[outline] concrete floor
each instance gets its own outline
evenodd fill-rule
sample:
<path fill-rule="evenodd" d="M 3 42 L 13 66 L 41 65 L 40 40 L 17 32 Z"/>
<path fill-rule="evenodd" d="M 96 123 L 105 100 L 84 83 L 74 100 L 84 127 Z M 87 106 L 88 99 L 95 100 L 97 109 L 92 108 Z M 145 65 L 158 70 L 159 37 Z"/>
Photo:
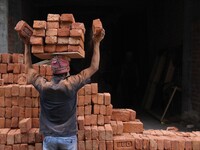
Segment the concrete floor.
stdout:
<path fill-rule="evenodd" d="M 145 130 L 152 129 L 161 129 L 166 130 L 168 126 L 169 127 L 174 127 L 178 128 L 178 131 L 181 131 L 188 132 L 200 130 L 194 127 L 190 127 L 183 123 L 179 121 L 175 121 L 169 120 L 165 122 L 160 122 L 158 118 L 157 118 L 151 114 L 147 112 L 143 111 L 135 111 L 137 112 L 136 114 L 136 118 L 138 119 L 143 123 L 144 127 Z"/>

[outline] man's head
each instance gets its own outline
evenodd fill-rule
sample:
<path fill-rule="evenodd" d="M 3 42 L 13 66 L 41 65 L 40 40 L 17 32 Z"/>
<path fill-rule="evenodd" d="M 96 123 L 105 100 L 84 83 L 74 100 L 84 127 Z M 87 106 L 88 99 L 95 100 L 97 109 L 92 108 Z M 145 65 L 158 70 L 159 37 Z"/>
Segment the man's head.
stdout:
<path fill-rule="evenodd" d="M 55 56 L 51 59 L 51 65 L 53 73 L 53 74 L 57 75 L 61 74 L 65 74 L 69 72 L 70 71 L 70 67 L 69 58 L 64 57 L 66 56 L 57 55 Z"/>

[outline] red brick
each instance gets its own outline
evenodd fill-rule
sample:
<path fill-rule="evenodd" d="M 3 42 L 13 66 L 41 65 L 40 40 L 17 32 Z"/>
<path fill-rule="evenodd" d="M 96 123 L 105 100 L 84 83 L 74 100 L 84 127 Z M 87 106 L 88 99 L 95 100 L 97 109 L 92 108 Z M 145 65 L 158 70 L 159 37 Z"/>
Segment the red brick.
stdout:
<path fill-rule="evenodd" d="M 31 128 L 28 133 L 28 143 L 35 143 L 35 136 L 36 128 Z"/>
<path fill-rule="evenodd" d="M 14 64 L 13 69 L 13 73 L 17 73 L 17 74 L 21 73 L 21 64 L 15 63 Z"/>
<path fill-rule="evenodd" d="M 6 63 L 7 64 L 11 63 L 12 57 L 12 55 L 8 53 L 2 53 L 1 55 L 2 59 L 2 63 Z"/>
<path fill-rule="evenodd" d="M 104 125 L 104 115 L 99 114 L 98 116 L 97 114 L 97 124 L 100 125 Z"/>
<path fill-rule="evenodd" d="M 42 20 L 34 20 L 33 23 L 33 28 L 38 29 L 46 29 L 46 21 Z"/>
<path fill-rule="evenodd" d="M 19 126 L 21 133 L 27 133 L 31 128 L 32 127 L 31 118 L 24 118 L 26 119 L 22 119 L 19 123 Z"/>
<path fill-rule="evenodd" d="M 42 143 L 35 143 L 35 150 L 42 150 Z"/>
<path fill-rule="evenodd" d="M 12 88 L 11 91 L 12 89 L 11 93 L 12 91 L 12 96 L 19 96 L 19 85 L 17 84 L 12 84 Z"/>
<path fill-rule="evenodd" d="M 44 42 L 42 37 L 32 36 L 30 38 L 30 43 L 33 45 L 43 45 L 44 43 Z"/>
<path fill-rule="evenodd" d="M 7 144 L 10 145 L 14 144 L 14 137 L 16 130 L 17 129 L 11 129 L 7 134 Z"/>
<path fill-rule="evenodd" d="M 62 22 L 69 22 L 74 23 L 75 22 L 75 18 L 74 18 L 73 14 L 67 13 L 63 13 L 62 15 L 61 13 L 60 20 Z"/>
<path fill-rule="evenodd" d="M 99 138 L 98 138 L 101 142 L 101 140 L 105 140 L 106 138 L 106 132 L 104 126 L 98 126 L 98 132 Z"/>
<path fill-rule="evenodd" d="M 84 49 L 84 41 L 79 37 L 69 37 L 69 45 L 77 45 L 81 46 L 82 49 Z"/>
<path fill-rule="evenodd" d="M 102 32 L 103 26 L 101 21 L 98 17 L 97 19 L 94 19 L 92 23 L 92 28 L 93 34 L 97 34 L 96 35 L 100 34 L 101 30 Z"/>
<path fill-rule="evenodd" d="M 91 127 L 89 126 L 84 126 L 85 140 L 88 141 L 86 140 L 91 140 L 92 138 L 92 134 Z"/>
<path fill-rule="evenodd" d="M 68 45 L 66 44 L 58 44 L 60 45 L 56 45 L 55 51 L 58 52 L 67 52 L 68 50 Z M 59 39 L 59 38 L 58 37 L 58 39 Z M 60 40 L 59 41 L 60 43 Z"/>
<path fill-rule="evenodd" d="M 47 28 L 48 29 L 58 29 L 59 27 L 59 22 L 57 21 L 53 21 L 49 22 L 46 22 Z"/>
<path fill-rule="evenodd" d="M 77 146 L 78 144 L 78 150 L 86 150 L 85 147 L 85 141 L 78 141 L 78 142 Z"/>
<path fill-rule="evenodd" d="M 112 128 L 110 124 L 106 124 L 104 125 L 105 129 L 105 140 L 109 140 L 107 141 L 112 140 L 113 140 L 113 132 Z"/>
<path fill-rule="evenodd" d="M 32 36 L 33 30 L 25 21 L 21 20 L 16 24 L 16 25 L 14 29 L 18 32 L 19 36 L 21 37 L 23 41 L 26 41 L 26 43 L 29 43 L 30 39 L 31 34 Z"/>
<path fill-rule="evenodd" d="M 104 103 L 104 97 L 103 93 L 99 93 L 97 94 L 97 98 L 98 104 L 99 104 L 103 105 Z"/>
<path fill-rule="evenodd" d="M 86 31 L 84 23 L 80 22 L 75 22 L 71 24 L 71 28 L 74 29 L 82 29 L 84 34 L 85 34 Z"/>
<path fill-rule="evenodd" d="M 59 28 L 57 31 L 57 36 L 62 37 L 66 37 L 70 36 L 70 28 L 66 27 L 68 28 Z"/>
<path fill-rule="evenodd" d="M 83 30 L 81 29 L 71 29 L 70 32 L 70 36 L 73 37 L 79 37 L 83 40 L 81 41 L 85 41 L 84 34 Z"/>
<path fill-rule="evenodd" d="M 18 126 L 19 120 L 18 122 L 18 117 L 12 117 L 11 122 L 11 128 L 17 128 Z"/>
<path fill-rule="evenodd" d="M 134 142 L 135 142 L 133 137 L 129 135 L 130 136 L 126 135 L 126 136 L 124 135 L 120 135 L 122 136 L 114 136 L 113 142 L 114 146 L 114 150 L 123 150 L 121 149 L 128 150 L 135 150 L 135 146 Z"/>
<path fill-rule="evenodd" d="M 0 144 L 6 144 L 7 140 L 7 134 L 10 130 L 10 128 L 2 128 L 4 129 L 0 129 Z"/>
<path fill-rule="evenodd" d="M 7 73 L 7 64 L 0 64 L 0 69 L 1 67 L 0 72 L 1 73 Z"/>
<path fill-rule="evenodd" d="M 21 134 L 20 129 L 16 129 L 15 133 L 14 134 L 14 139 L 15 143 L 19 144 L 20 142 L 21 144 Z"/>
<path fill-rule="evenodd" d="M 34 53 L 44 53 L 44 46 L 40 45 L 32 45 L 31 52 Z"/>
<path fill-rule="evenodd" d="M 45 37 L 45 29 L 33 29 L 33 36 L 44 37 Z"/>
<path fill-rule="evenodd" d="M 88 150 L 92 150 L 92 140 L 85 140 L 85 149 Z"/>
<path fill-rule="evenodd" d="M 57 43 L 60 45 L 65 45 L 69 44 L 69 37 L 58 37 L 57 39 Z M 67 47 L 67 49 L 68 49 L 68 48 Z"/>

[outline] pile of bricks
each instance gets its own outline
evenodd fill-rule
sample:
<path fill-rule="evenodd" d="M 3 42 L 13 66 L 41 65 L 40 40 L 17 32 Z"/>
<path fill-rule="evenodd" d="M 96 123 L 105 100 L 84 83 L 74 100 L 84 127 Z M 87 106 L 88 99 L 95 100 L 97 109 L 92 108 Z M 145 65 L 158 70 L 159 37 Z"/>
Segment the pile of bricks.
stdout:
<path fill-rule="evenodd" d="M 75 22 L 75 18 L 74 18 L 73 14 L 48 14 L 47 17 L 47 21 L 45 20 L 34 20 L 33 25 L 33 33 L 31 37 L 30 38 L 30 42 L 32 45 L 32 53 L 45 53 L 64 52 L 78 52 L 82 54 L 84 53 L 84 42 L 85 40 L 84 35 L 86 31 L 84 24 L 80 22 Z"/>
<path fill-rule="evenodd" d="M 143 124 L 140 120 L 136 119 L 136 112 L 131 109 L 119 109 L 113 108 L 113 105 L 111 103 L 111 96 L 109 92 L 99 93 L 98 90 L 98 83 L 92 83 L 86 85 L 78 91 L 78 96 L 77 100 L 78 100 L 77 108 L 78 130 L 78 149 L 81 150 L 97 149 L 104 150 L 110 150 L 116 148 L 118 148 L 118 144 L 122 137 L 124 133 L 130 134 L 131 133 L 143 133 Z"/>

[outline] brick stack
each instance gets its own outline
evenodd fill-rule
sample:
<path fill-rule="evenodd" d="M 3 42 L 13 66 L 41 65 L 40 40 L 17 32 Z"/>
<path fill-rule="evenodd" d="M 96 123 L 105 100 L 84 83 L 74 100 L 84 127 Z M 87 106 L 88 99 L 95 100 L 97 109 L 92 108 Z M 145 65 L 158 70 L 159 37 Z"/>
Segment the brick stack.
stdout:
<path fill-rule="evenodd" d="M 86 85 L 78 91 L 77 117 L 78 119 L 78 146 L 79 150 L 97 149 L 104 150 L 109 149 L 114 149 L 115 139 L 119 140 L 118 137 L 124 133 L 143 133 L 143 124 L 138 120 L 136 120 L 136 112 L 131 109 L 116 109 L 112 107 L 111 101 L 111 97 L 110 93 L 106 92 L 102 93 L 98 93 L 98 83 L 92 83 Z"/>
<path fill-rule="evenodd" d="M 47 21 L 45 20 L 34 20 L 33 25 L 33 34 L 30 39 L 30 43 L 32 44 L 32 54 L 45 53 L 66 52 L 77 52 L 83 55 L 84 55 L 84 42 L 85 40 L 84 35 L 86 31 L 85 28 L 84 24 L 80 22 L 75 22 L 75 20 L 73 14 L 48 14 L 47 17 Z"/>

